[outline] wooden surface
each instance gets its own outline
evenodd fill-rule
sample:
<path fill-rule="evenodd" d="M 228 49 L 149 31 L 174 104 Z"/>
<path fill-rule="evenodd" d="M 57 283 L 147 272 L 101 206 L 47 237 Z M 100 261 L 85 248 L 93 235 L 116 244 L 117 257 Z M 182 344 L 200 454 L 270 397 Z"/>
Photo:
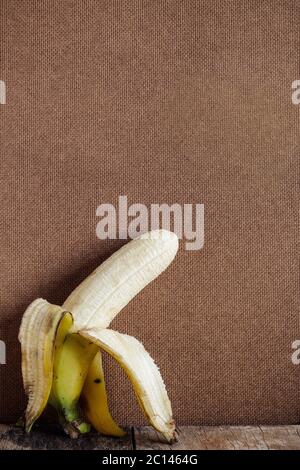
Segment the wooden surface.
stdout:
<path fill-rule="evenodd" d="M 149 427 L 129 429 L 126 438 L 109 438 L 95 433 L 91 433 L 76 440 L 71 440 L 56 429 L 51 429 L 47 431 L 36 428 L 28 437 L 21 429 L 13 426 L 0 425 L 0 450 L 6 450 L 17 449 L 21 450 L 34 449 L 50 450 L 55 449 L 64 449 L 111 450 L 115 449 L 122 450 L 140 449 L 153 450 L 243 450 L 268 450 L 289 450 L 300 449 L 300 426 L 226 426 L 210 427 L 206 426 L 196 427 L 183 426 L 178 429 L 179 433 L 178 442 L 171 446 L 166 443 L 156 431 Z"/>
<path fill-rule="evenodd" d="M 178 429 L 179 433 L 179 441 L 171 446 L 162 443 L 158 433 L 150 427 L 138 428 L 135 429 L 135 447 L 138 449 L 159 449 L 164 450 L 168 449 L 185 450 L 223 450 L 272 449 L 300 449 L 300 426 L 238 426 L 229 426 L 207 427 L 209 426 L 193 427 L 183 426 Z"/>
<path fill-rule="evenodd" d="M 35 429 L 28 435 L 20 428 L 4 425 L 0 425 L 0 450 L 10 450 L 14 449 L 21 450 L 92 450 L 112 450 L 116 449 L 121 450 L 128 450 L 132 449 L 132 441 L 130 429 L 125 438 L 111 438 L 95 433 L 90 433 L 75 440 L 65 435 L 57 429 L 52 429 L 49 431 Z"/>

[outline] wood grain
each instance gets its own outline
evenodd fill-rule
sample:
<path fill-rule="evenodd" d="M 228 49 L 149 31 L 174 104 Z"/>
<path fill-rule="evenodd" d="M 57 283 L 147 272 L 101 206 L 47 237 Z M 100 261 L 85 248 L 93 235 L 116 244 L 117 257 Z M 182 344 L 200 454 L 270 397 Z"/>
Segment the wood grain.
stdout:
<path fill-rule="evenodd" d="M 255 450 L 300 449 L 300 426 L 223 426 L 211 427 L 207 426 L 195 427 L 183 426 L 178 429 L 179 433 L 178 442 L 171 446 L 167 443 L 162 441 L 162 439 L 156 431 L 149 427 L 135 428 L 135 445 L 136 449 L 157 450 L 227 450 Z"/>
<path fill-rule="evenodd" d="M 38 427 L 29 435 L 25 434 L 21 428 L 0 424 L 0 450 L 52 450 L 56 449 L 69 450 L 129 450 L 133 449 L 156 450 L 266 450 L 300 450 L 300 426 L 293 425 L 289 426 L 218 426 L 214 427 L 204 426 L 183 426 L 178 429 L 178 441 L 171 446 L 151 427 L 134 428 L 133 433 L 130 429 L 124 438 L 111 438 L 97 434 L 93 432 L 76 440 L 72 440 L 56 428 L 52 427 L 46 430 Z"/>

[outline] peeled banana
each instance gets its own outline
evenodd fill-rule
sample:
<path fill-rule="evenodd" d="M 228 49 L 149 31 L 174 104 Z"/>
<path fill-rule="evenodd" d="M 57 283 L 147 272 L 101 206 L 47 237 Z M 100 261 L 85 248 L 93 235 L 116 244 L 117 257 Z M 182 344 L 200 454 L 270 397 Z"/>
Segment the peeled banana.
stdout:
<path fill-rule="evenodd" d="M 28 397 L 28 403 L 25 415 L 26 430 L 29 431 L 48 403 L 55 407 L 64 430 L 72 437 L 89 431 L 91 425 L 98 431 L 108 435 L 121 436 L 124 432 L 113 419 L 109 411 L 101 355 L 99 348 L 109 353 L 124 369 L 131 381 L 141 407 L 151 423 L 171 443 L 175 437 L 175 426 L 172 416 L 171 406 L 163 380 L 157 367 L 142 345 L 135 338 L 107 329 L 110 323 L 120 310 L 126 306 L 134 296 L 166 269 L 175 256 L 178 249 L 178 239 L 174 233 L 164 230 L 156 230 L 143 235 L 124 246 L 100 266 L 73 291 L 61 307 L 53 305 L 42 299 L 35 300 L 27 309 L 23 317 L 19 335 L 22 352 L 22 368 L 24 387 Z"/>

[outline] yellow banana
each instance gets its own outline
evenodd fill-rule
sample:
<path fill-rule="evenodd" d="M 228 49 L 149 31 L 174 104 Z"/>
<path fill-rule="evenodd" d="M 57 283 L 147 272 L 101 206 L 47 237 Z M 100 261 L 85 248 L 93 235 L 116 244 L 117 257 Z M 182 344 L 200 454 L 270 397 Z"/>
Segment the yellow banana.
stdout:
<path fill-rule="evenodd" d="M 57 409 L 62 423 L 66 422 L 64 425 L 65 431 L 76 438 L 76 430 L 82 433 L 88 432 L 90 428 L 89 424 L 84 422 L 82 419 L 78 403 L 87 374 L 91 363 L 98 349 L 96 345 L 85 340 L 77 334 L 67 334 L 65 340 L 57 350 L 55 356 L 53 372 L 53 381 L 49 403 Z M 69 427 L 66 423 L 70 423 Z"/>
<path fill-rule="evenodd" d="M 101 358 L 97 352 L 100 347 L 112 355 L 126 371 L 131 380 L 139 401 L 151 424 L 170 441 L 174 438 L 175 430 L 171 407 L 163 381 L 156 366 L 141 344 L 133 338 L 106 329 L 119 311 L 140 291 L 166 269 L 175 256 L 178 248 L 178 240 L 175 234 L 164 230 L 158 230 L 144 235 L 128 243 L 106 261 L 75 289 L 61 307 L 53 306 L 44 301 L 47 312 L 59 312 L 61 317 L 69 312 L 69 318 L 73 319 L 57 340 L 54 358 L 47 369 L 53 371 L 53 380 L 49 402 L 57 409 L 64 428 L 72 437 L 89 430 L 89 425 L 82 420 L 82 413 L 77 403 L 82 395 L 86 415 L 95 428 L 104 433 L 120 436 L 123 432 L 113 420 L 108 409 Z M 25 386 L 30 382 L 31 397 L 37 393 L 38 387 L 31 374 L 31 362 L 26 361 L 23 372 Z M 28 341 L 24 341 L 25 335 L 20 333 L 23 357 L 28 359 Z M 47 335 L 43 331 L 39 343 L 39 348 L 46 350 Z M 34 311 L 32 303 L 24 317 L 30 317 L 30 312 Z M 95 375 L 100 375 L 101 383 L 92 382 Z M 40 403 L 39 414 L 46 403 L 44 394 L 44 401 Z M 27 430 L 31 427 L 32 423 L 28 417 Z M 47 397 L 49 397 L 49 383 L 47 382 Z M 52 344 L 56 335 L 51 334 Z"/>
<path fill-rule="evenodd" d="M 43 299 L 37 299 L 30 305 L 24 313 L 19 333 L 19 339 L 21 343 L 22 357 L 22 372 L 25 391 L 28 397 L 28 403 L 25 415 L 27 433 L 29 432 L 33 424 L 43 411 L 47 403 L 51 389 L 55 348 L 61 342 L 72 321 L 71 315 L 67 313 L 60 307 L 51 305 Z"/>
<path fill-rule="evenodd" d="M 102 356 L 100 351 L 98 351 L 91 364 L 83 388 L 81 398 L 81 404 L 85 415 L 94 428 L 99 432 L 103 434 L 118 437 L 124 436 L 126 434 L 113 419 L 110 413 L 108 405 L 108 400 L 106 391 L 104 375 L 102 363 Z"/>
<path fill-rule="evenodd" d="M 153 360 L 146 351 L 141 343 L 133 337 L 107 329 L 91 329 L 89 330 L 83 330 L 79 333 L 86 338 L 96 343 L 102 349 L 108 353 L 123 367 L 131 382 L 139 402 L 146 416 L 154 427 L 165 436 L 168 441 L 172 441 L 175 433 L 175 424 L 172 415 L 171 405 L 167 393 L 165 386 L 159 371 Z"/>

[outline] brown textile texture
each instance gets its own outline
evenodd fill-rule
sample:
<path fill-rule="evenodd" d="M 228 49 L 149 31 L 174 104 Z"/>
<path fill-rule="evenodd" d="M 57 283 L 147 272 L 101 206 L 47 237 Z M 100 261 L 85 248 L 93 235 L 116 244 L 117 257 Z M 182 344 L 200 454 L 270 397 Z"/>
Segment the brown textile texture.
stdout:
<path fill-rule="evenodd" d="M 25 307 L 38 296 L 60 305 L 76 284 L 126 241 L 122 240 L 99 240 L 96 236 L 96 207 L 103 202 L 117 204 L 119 194 L 128 195 L 128 203 L 203 203 L 205 207 L 205 244 L 201 251 L 185 251 L 183 242 L 172 266 L 132 301 L 113 322 L 112 327 L 140 339 L 159 365 L 173 404 L 174 415 L 179 424 L 213 424 L 298 423 L 300 418 L 300 366 L 291 364 L 292 342 L 300 337 L 296 251 L 297 229 L 297 142 L 299 127 L 299 108 L 292 103 L 292 82 L 299 78 L 299 1 L 291 0 L 1 0 L 1 56 L 0 79 L 6 81 L 7 103 L 1 106 L 1 248 L 0 338 L 7 344 L 7 365 L 1 365 L 0 421 L 15 421 L 25 404 L 20 374 L 20 349 L 16 335 Z M 110 400 L 114 417 L 127 425 L 145 422 L 125 374 L 105 356 Z"/>

